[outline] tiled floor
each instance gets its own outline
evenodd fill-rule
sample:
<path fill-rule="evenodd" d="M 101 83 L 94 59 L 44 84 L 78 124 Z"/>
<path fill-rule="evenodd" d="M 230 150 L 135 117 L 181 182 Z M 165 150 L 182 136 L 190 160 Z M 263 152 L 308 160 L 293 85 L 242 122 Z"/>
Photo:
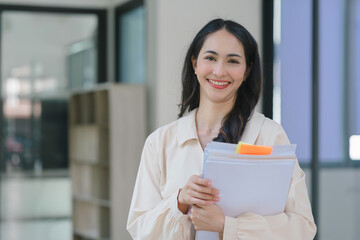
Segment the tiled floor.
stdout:
<path fill-rule="evenodd" d="M 44 177 L 2 177 L 0 188 L 0 215 L 1 219 L 0 226 L 0 240 L 68 240 L 72 239 L 71 234 L 72 230 L 71 221 L 71 186 L 69 177 L 52 177 L 48 176 Z"/>

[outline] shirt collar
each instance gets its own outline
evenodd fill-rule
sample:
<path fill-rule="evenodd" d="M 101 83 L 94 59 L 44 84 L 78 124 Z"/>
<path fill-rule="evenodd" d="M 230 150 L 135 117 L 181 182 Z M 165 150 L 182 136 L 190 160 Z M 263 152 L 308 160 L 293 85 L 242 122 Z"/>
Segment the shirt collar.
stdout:
<path fill-rule="evenodd" d="M 193 139 L 198 139 L 196 124 L 195 118 L 197 109 L 194 109 L 189 113 L 178 120 L 177 136 L 178 142 L 178 146 L 182 145 L 187 141 Z M 253 113 L 245 128 L 241 141 L 251 144 L 255 144 L 256 140 L 259 135 L 262 125 L 265 119 L 264 115 L 257 112 L 253 112 Z"/>
<path fill-rule="evenodd" d="M 183 144 L 187 141 L 193 139 L 198 139 L 196 124 L 196 120 L 195 119 L 197 109 L 194 109 L 189 113 L 185 116 L 181 117 L 178 121 L 177 133 L 178 145 L 179 146 Z"/>
<path fill-rule="evenodd" d="M 241 141 L 250 144 L 255 144 L 256 141 L 259 135 L 265 118 L 263 114 L 257 112 L 253 112 L 253 113 L 248 122 L 247 123 L 242 136 Z"/>

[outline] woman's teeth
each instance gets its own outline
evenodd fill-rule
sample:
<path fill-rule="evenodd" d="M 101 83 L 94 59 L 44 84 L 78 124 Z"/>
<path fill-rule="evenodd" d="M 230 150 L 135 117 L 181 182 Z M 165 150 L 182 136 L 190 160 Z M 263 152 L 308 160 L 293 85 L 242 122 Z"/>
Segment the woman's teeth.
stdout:
<path fill-rule="evenodd" d="M 225 82 L 221 81 L 221 82 L 209 80 L 209 82 L 215 85 L 219 85 L 220 86 L 229 84 L 231 82 Z"/>

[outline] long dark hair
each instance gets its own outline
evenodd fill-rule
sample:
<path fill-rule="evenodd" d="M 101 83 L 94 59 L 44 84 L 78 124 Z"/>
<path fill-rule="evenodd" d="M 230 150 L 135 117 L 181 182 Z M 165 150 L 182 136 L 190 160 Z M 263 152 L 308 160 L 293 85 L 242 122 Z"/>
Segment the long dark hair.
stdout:
<path fill-rule="evenodd" d="M 187 112 L 191 111 L 199 106 L 200 96 L 200 87 L 194 71 L 191 58 L 197 59 L 199 53 L 208 35 L 218 31 L 224 29 L 236 37 L 243 44 L 246 60 L 246 71 L 247 79 L 242 83 L 237 92 L 234 106 L 224 119 L 219 134 L 213 141 L 223 142 L 236 143 L 240 140 L 245 128 L 247 122 L 255 107 L 260 95 L 262 79 L 259 53 L 257 43 L 251 34 L 241 25 L 233 21 L 220 19 L 214 19 L 205 25 L 198 33 L 193 40 L 186 55 L 182 72 L 182 93 L 181 102 L 179 105 L 180 111 L 178 116 L 181 117 Z"/>

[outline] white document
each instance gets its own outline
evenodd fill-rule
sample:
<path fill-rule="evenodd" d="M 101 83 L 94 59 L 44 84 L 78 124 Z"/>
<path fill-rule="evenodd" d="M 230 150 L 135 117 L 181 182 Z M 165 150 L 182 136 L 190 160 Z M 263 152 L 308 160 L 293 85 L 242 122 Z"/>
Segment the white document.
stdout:
<path fill-rule="evenodd" d="M 296 145 L 285 145 L 273 146 L 273 152 L 269 155 L 243 155 L 235 153 L 236 144 L 217 143 L 213 142 L 206 147 L 204 154 L 204 166 L 203 177 L 212 180 L 213 187 L 219 189 L 220 193 L 220 202 L 217 203 L 221 208 L 225 216 L 237 217 L 245 213 L 254 213 L 264 216 L 275 215 L 283 212 L 285 207 L 287 197 L 291 182 L 296 157 L 295 152 Z M 218 232 L 197 231 L 196 236 L 196 240 L 218 240 Z"/>

